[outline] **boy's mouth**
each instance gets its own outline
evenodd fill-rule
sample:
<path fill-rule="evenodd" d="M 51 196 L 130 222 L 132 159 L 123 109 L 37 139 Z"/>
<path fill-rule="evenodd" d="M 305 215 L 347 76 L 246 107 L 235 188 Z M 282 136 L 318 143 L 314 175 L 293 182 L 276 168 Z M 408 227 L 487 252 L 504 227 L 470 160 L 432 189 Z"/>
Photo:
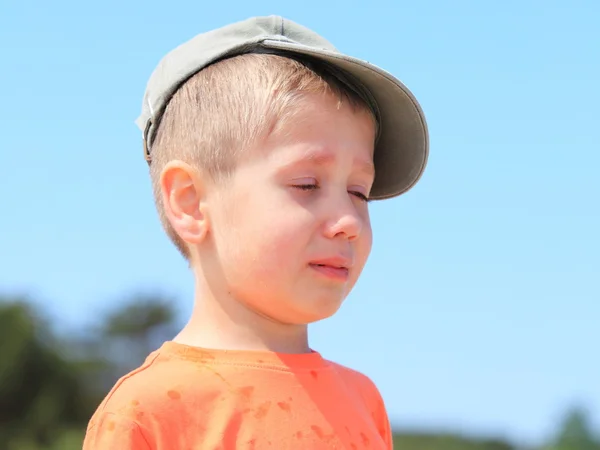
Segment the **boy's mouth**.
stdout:
<path fill-rule="evenodd" d="M 341 268 L 345 269 L 349 269 L 352 265 L 352 259 L 342 256 L 337 256 L 333 257 L 316 260 L 311 261 L 310 265 L 318 266 L 331 267 L 341 269 Z"/>
<path fill-rule="evenodd" d="M 336 258 L 331 258 L 324 260 L 316 261 L 309 263 L 309 266 L 321 275 L 333 280 L 346 281 L 349 275 L 349 269 L 351 266 L 351 261 L 345 258 L 338 257 Z"/>

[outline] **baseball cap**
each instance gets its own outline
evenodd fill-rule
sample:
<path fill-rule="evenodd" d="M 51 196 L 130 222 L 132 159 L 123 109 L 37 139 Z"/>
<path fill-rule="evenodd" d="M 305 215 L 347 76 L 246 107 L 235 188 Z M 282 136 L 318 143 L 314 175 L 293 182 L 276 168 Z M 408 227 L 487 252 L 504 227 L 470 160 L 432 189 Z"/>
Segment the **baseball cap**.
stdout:
<path fill-rule="evenodd" d="M 175 92 L 192 76 L 208 66 L 229 57 L 252 52 L 273 52 L 301 59 L 305 58 L 325 64 L 336 72 L 345 84 L 349 85 L 366 97 L 378 120 L 379 132 L 375 146 L 374 159 L 376 174 L 370 196 L 373 200 L 389 198 L 403 194 L 413 187 L 421 177 L 427 163 L 429 148 L 429 137 L 424 113 L 414 96 L 402 82 L 384 70 L 368 62 L 341 53 L 327 40 L 315 32 L 290 20 L 277 16 L 249 18 L 196 36 L 168 53 L 159 63 L 151 75 L 143 98 L 142 111 L 136 122 L 143 133 L 144 152 L 147 162 L 151 162 L 151 145 L 164 110 Z"/>

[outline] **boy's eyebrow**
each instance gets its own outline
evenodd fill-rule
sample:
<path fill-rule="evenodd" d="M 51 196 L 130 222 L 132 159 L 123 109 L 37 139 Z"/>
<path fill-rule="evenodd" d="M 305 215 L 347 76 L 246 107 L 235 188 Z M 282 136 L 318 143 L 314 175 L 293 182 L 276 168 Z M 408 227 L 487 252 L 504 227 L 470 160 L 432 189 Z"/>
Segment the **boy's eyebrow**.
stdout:
<path fill-rule="evenodd" d="M 369 160 L 360 160 L 356 162 L 358 166 L 360 171 L 363 172 L 368 175 L 374 177 L 376 172 L 375 170 L 375 166 L 373 162 Z"/>
<path fill-rule="evenodd" d="M 303 157 L 294 160 L 284 165 L 289 167 L 308 162 L 317 165 L 321 165 L 325 166 L 334 163 L 336 158 L 335 153 L 331 152 L 317 151 L 310 151 L 310 150 L 305 153 Z M 359 171 L 370 176 L 375 176 L 375 166 L 372 160 L 359 159 L 354 163 L 358 168 Z"/>

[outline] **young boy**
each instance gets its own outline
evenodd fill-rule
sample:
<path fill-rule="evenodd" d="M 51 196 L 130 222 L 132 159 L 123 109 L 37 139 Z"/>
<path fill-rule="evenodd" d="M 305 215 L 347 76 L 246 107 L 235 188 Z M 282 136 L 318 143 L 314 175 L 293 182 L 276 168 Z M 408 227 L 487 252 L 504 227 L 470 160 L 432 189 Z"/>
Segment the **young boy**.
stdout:
<path fill-rule="evenodd" d="M 139 121 L 159 215 L 170 238 L 189 262 L 195 278 L 195 303 L 191 318 L 180 334 L 150 355 L 141 367 L 120 379 L 91 419 L 84 443 L 84 450 L 333 449 L 392 449 L 391 433 L 385 406 L 376 387 L 365 375 L 326 360 L 308 346 L 307 324 L 333 316 L 355 284 L 370 252 L 372 239 L 367 200 L 388 198 L 404 193 L 416 183 L 425 168 L 428 151 L 428 135 L 422 111 L 406 87 L 381 69 L 337 52 L 325 39 L 300 25 L 278 17 L 254 18 L 197 36 L 166 56 L 152 75 L 147 88 Z"/>

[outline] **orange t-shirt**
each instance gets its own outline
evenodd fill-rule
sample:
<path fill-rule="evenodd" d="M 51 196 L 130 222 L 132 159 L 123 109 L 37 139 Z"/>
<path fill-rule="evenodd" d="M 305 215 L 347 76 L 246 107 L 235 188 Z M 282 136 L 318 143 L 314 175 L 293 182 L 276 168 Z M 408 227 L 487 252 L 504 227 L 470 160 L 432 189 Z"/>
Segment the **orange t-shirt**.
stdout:
<path fill-rule="evenodd" d="M 392 449 L 391 431 L 383 401 L 376 387 L 365 375 L 326 360 L 318 353 L 287 355 L 265 352 L 206 350 L 167 341 L 160 349 L 152 353 L 141 367 L 120 379 L 96 411 L 89 424 L 82 450 L 231 450 L 343 449 L 354 450 L 363 449 L 382 450 Z"/>

